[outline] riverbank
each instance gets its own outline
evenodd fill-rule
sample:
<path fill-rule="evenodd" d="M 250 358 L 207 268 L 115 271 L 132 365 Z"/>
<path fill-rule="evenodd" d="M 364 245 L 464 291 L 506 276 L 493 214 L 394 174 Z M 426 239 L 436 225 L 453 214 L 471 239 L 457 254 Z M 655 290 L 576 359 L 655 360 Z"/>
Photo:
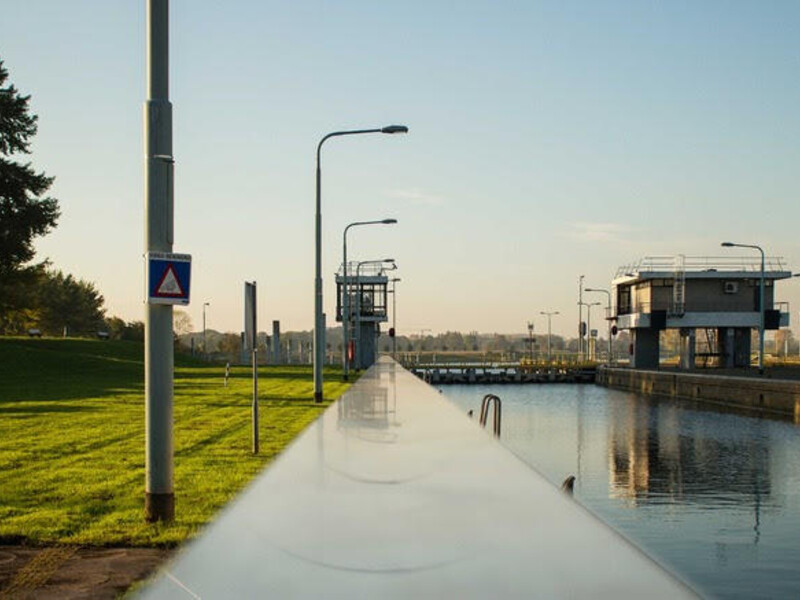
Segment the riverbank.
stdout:
<path fill-rule="evenodd" d="M 597 370 L 596 383 L 606 387 L 652 396 L 667 397 L 685 400 L 706 402 L 779 416 L 800 423 L 800 370 L 787 367 L 777 370 L 769 370 L 762 378 L 755 370 L 716 370 L 702 373 L 669 369 L 657 371 L 602 367 Z"/>

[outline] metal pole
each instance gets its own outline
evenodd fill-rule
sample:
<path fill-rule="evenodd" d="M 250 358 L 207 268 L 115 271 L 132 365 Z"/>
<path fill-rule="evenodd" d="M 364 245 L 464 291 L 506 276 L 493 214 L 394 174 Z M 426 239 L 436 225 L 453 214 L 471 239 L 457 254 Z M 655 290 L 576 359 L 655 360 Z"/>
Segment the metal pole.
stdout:
<path fill-rule="evenodd" d="M 356 278 L 356 312 L 355 321 L 356 325 L 355 340 L 355 349 L 354 356 L 356 369 L 361 369 L 362 364 L 361 357 L 361 313 L 362 309 L 361 300 L 361 293 L 360 270 L 362 265 L 369 264 L 373 264 L 394 263 L 394 259 L 382 259 L 380 260 L 370 260 L 360 261 L 357 263 Z"/>
<path fill-rule="evenodd" d="M 593 303 L 588 303 L 587 306 L 587 356 L 589 361 L 593 360 L 592 359 L 591 336 L 591 307 Z"/>
<path fill-rule="evenodd" d="M 608 295 L 608 302 L 607 306 L 608 312 L 607 316 L 608 320 L 607 325 L 608 333 L 607 331 L 608 339 L 608 364 L 610 367 L 613 363 L 613 346 L 612 342 L 611 307 L 611 294 L 609 290 Z"/>
<path fill-rule="evenodd" d="M 360 269 L 363 263 L 359 262 L 357 265 L 356 280 L 356 305 L 355 328 L 354 361 L 356 370 L 359 371 L 361 367 L 360 352 L 361 354 L 361 309 L 362 311 L 361 300 Z"/>
<path fill-rule="evenodd" d="M 611 336 L 611 291 L 601 288 L 586 288 L 585 291 L 590 292 L 596 292 L 605 293 L 607 296 L 607 305 L 608 339 L 608 364 L 610 365 L 612 362 L 612 356 L 613 352 Z"/>
<path fill-rule="evenodd" d="M 343 235 L 343 284 L 342 288 L 344 296 L 342 301 L 343 309 L 342 321 L 343 325 L 343 381 L 348 381 L 349 373 L 349 361 L 347 357 L 347 349 L 349 338 L 349 326 L 350 322 L 349 305 L 349 292 L 347 249 L 347 233 L 350 228 L 356 226 L 363 226 L 377 224 L 396 224 L 398 220 L 391 218 L 386 219 L 357 222 L 351 223 L 345 227 Z"/>
<path fill-rule="evenodd" d="M 393 317 L 392 328 L 394 332 L 394 335 L 392 339 L 392 356 L 396 361 L 396 339 L 397 335 L 396 324 L 396 283 L 400 281 L 399 277 L 392 280 L 393 285 L 392 289 L 393 299 L 393 310 L 392 308 Z"/>
<path fill-rule="evenodd" d="M 761 252 L 760 292 L 760 315 L 759 338 L 759 374 L 763 376 L 764 370 L 764 354 L 765 320 L 765 254 L 762 248 L 758 246 L 753 246 Z"/>
<path fill-rule="evenodd" d="M 206 302 L 203 305 L 203 341 L 204 339 L 203 348 L 204 358 L 207 362 L 208 359 L 207 342 L 206 313 L 206 307 L 210 305 L 210 303 Z"/>
<path fill-rule="evenodd" d="M 343 279 L 342 292 L 343 296 L 342 300 L 343 312 L 342 316 L 343 332 L 343 381 L 348 381 L 349 377 L 349 361 L 348 357 L 349 329 L 350 322 L 349 299 L 348 265 L 347 260 L 347 246 L 346 242 L 348 229 L 354 224 L 345 227 L 343 235 Z"/>
<path fill-rule="evenodd" d="M 579 359 L 583 362 L 583 345 L 582 324 L 583 326 L 582 317 L 582 310 L 583 304 L 582 299 L 583 285 L 584 275 L 580 275 L 579 280 L 579 300 L 578 304 L 579 308 L 579 326 L 578 330 L 579 336 Z"/>
<path fill-rule="evenodd" d="M 168 40 L 169 0 L 147 0 L 147 61 L 148 97 L 144 106 L 145 170 L 145 195 L 146 251 L 172 252 L 173 240 L 173 205 L 172 110 L 168 92 Z M 174 518 L 173 455 L 172 421 L 173 417 L 173 372 L 174 360 L 172 340 L 173 314 L 172 305 L 156 305 L 147 303 L 145 319 L 145 425 L 146 447 L 145 516 L 147 522 L 170 521 Z"/>
<path fill-rule="evenodd" d="M 321 178 L 320 153 L 322 145 L 326 138 L 323 138 L 319 143 L 317 150 L 316 171 L 316 200 L 315 223 L 315 295 L 314 340 L 313 355 L 314 400 L 317 404 L 322 402 L 323 396 L 322 388 L 323 384 L 321 351 L 322 341 L 321 320 L 323 299 L 322 294 L 321 253 Z"/>
<path fill-rule="evenodd" d="M 552 361 L 551 354 L 551 315 L 549 314 L 547 315 L 548 319 L 548 363 L 549 365 Z"/>
<path fill-rule="evenodd" d="M 252 316 L 250 325 L 251 329 L 251 339 L 247 341 L 251 347 L 251 352 L 253 379 L 253 391 L 251 412 L 252 414 L 252 450 L 253 454 L 259 454 L 259 439 L 258 382 L 257 347 L 257 291 L 255 280 L 250 286 Z"/>
<path fill-rule="evenodd" d="M 406 126 L 392 125 L 381 128 L 332 132 L 326 135 L 319 141 L 316 153 L 315 243 L 315 303 L 313 348 L 314 362 L 313 370 L 314 378 L 314 401 L 318 403 L 322 402 L 323 396 L 323 381 L 322 366 L 324 359 L 324 351 L 322 307 L 323 303 L 321 263 L 321 150 L 325 141 L 331 137 L 349 135 L 373 133 L 381 133 L 392 134 L 409 132 Z"/>

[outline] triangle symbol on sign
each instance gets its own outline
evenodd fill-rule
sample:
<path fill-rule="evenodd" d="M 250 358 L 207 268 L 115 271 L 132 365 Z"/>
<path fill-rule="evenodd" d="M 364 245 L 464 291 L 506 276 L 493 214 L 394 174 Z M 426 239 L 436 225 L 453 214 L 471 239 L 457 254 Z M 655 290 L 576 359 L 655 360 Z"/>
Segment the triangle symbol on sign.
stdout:
<path fill-rule="evenodd" d="M 183 291 L 172 264 L 169 264 L 162 278 L 155 291 L 155 296 L 166 297 L 179 297 L 184 295 Z"/>

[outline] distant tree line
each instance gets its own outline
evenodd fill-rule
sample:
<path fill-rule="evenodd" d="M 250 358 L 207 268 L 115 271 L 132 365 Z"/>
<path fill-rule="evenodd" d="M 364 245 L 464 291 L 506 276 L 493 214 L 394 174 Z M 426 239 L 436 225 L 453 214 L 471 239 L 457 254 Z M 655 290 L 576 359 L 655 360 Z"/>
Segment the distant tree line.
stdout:
<path fill-rule="evenodd" d="M 15 277 L 11 283 L 0 278 L 0 333 L 7 335 L 24 334 L 31 330 L 37 330 L 44 335 L 93 335 L 99 330 L 104 328 L 104 299 L 93 284 L 44 265 L 39 265 L 26 269 L 24 275 Z"/>

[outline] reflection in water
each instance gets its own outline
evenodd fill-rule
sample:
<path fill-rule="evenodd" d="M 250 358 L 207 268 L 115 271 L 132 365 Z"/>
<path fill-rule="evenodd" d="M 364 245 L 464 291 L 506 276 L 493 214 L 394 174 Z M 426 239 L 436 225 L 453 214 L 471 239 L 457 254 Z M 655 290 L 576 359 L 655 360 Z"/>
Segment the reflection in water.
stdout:
<path fill-rule="evenodd" d="M 396 417 L 396 388 L 394 371 L 381 375 L 388 380 L 389 386 L 372 388 L 367 392 L 355 387 L 337 403 L 337 426 L 340 430 L 347 429 L 349 434 L 362 440 L 378 443 L 395 443 L 398 434 L 390 430 L 392 426 L 397 424 Z"/>
<path fill-rule="evenodd" d="M 758 504 L 770 495 L 770 470 L 769 447 L 761 429 L 762 421 L 750 419 L 751 429 L 745 437 L 725 435 L 714 421 L 716 414 L 683 411 L 676 405 L 658 404 L 631 396 L 611 403 L 608 423 L 610 492 L 613 496 L 633 502 L 674 501 L 718 504 L 722 499 L 739 504 L 754 501 Z"/>
<path fill-rule="evenodd" d="M 789 423 L 715 410 L 702 410 L 688 404 L 646 398 L 594 386 L 566 385 L 510 385 L 502 386 L 443 386 L 445 395 L 465 411 L 476 407 L 485 393 L 499 394 L 503 402 L 503 444 L 558 486 L 569 474 L 576 474 L 575 498 L 709 596 L 728 598 L 800 597 L 800 500 L 800 429 Z"/>

